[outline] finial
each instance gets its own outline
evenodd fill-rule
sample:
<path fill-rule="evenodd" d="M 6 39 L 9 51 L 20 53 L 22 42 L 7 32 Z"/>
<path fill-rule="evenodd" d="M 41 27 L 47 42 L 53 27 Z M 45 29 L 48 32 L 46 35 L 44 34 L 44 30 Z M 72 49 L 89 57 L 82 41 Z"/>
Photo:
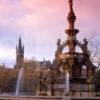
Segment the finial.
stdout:
<path fill-rule="evenodd" d="M 73 11 L 73 0 L 69 0 L 70 11 Z"/>
<path fill-rule="evenodd" d="M 69 27 L 70 29 L 74 29 L 74 23 L 76 19 L 76 18 L 75 14 L 73 10 L 73 0 L 69 0 L 69 3 L 70 11 L 67 18 L 69 22 Z"/>

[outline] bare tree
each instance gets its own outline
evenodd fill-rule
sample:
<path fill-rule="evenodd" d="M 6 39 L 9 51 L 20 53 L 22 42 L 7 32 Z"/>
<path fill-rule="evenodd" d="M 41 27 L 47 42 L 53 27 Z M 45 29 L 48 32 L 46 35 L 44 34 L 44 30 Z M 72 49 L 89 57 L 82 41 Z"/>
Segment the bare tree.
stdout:
<path fill-rule="evenodd" d="M 89 43 L 88 48 L 90 52 L 91 58 L 91 60 L 97 67 L 98 70 L 100 67 L 100 36 L 96 36 L 94 32 L 93 34 L 92 34 L 87 38 Z"/>

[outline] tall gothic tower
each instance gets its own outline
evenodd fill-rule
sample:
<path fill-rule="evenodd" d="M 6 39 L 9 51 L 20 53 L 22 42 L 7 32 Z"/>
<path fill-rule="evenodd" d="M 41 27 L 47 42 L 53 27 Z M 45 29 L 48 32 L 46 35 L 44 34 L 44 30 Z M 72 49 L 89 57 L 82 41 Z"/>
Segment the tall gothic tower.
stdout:
<path fill-rule="evenodd" d="M 22 44 L 21 37 L 19 37 L 19 42 L 17 47 L 16 45 L 16 68 L 20 69 L 23 65 L 24 57 L 24 46 Z"/>

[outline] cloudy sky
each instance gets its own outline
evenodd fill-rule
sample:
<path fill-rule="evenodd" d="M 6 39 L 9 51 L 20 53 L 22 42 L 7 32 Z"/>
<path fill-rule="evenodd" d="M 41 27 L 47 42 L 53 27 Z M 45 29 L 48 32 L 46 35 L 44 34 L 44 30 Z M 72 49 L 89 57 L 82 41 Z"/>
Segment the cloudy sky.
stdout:
<path fill-rule="evenodd" d="M 23 43 L 25 47 L 25 58 L 30 58 L 34 57 L 38 60 L 42 60 L 45 56 L 46 59 L 53 59 L 56 48 L 56 42 L 57 38 L 61 38 L 63 42 L 64 41 L 66 37 L 64 31 L 68 26 L 66 19 L 69 9 L 68 10 L 68 5 L 67 0 L 0 0 L 0 64 L 4 63 L 8 66 L 12 66 L 15 64 L 16 52 L 15 48 L 18 41 L 19 36 L 23 37 L 22 38 Z M 74 6 L 75 12 L 77 16 L 76 26 L 80 31 L 78 35 L 78 37 L 80 40 L 84 38 L 85 37 L 89 38 L 92 33 L 94 33 L 94 38 L 96 37 L 98 38 L 95 38 L 99 40 L 100 32 L 100 0 L 74 0 Z"/>

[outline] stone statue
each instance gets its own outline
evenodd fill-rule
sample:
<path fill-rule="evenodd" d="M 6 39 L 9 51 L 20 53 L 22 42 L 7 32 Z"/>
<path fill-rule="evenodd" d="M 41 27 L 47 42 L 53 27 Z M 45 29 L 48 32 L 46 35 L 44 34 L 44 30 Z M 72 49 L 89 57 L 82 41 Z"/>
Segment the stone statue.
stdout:
<path fill-rule="evenodd" d="M 88 42 L 86 38 L 84 38 L 84 45 L 87 49 Z"/>
<path fill-rule="evenodd" d="M 61 40 L 59 38 L 57 41 L 57 47 L 59 47 L 61 43 Z"/>
<path fill-rule="evenodd" d="M 62 47 L 61 40 L 59 38 L 57 41 L 57 52 L 62 52 Z"/>
<path fill-rule="evenodd" d="M 85 43 L 81 44 L 81 46 L 83 53 L 87 54 L 88 57 L 90 57 L 90 53 L 88 49 L 88 42 L 86 38 L 82 41 Z"/>
<path fill-rule="evenodd" d="M 93 73 L 91 69 L 89 69 L 88 72 L 88 77 L 87 82 L 90 83 L 92 82 L 94 77 Z"/>

